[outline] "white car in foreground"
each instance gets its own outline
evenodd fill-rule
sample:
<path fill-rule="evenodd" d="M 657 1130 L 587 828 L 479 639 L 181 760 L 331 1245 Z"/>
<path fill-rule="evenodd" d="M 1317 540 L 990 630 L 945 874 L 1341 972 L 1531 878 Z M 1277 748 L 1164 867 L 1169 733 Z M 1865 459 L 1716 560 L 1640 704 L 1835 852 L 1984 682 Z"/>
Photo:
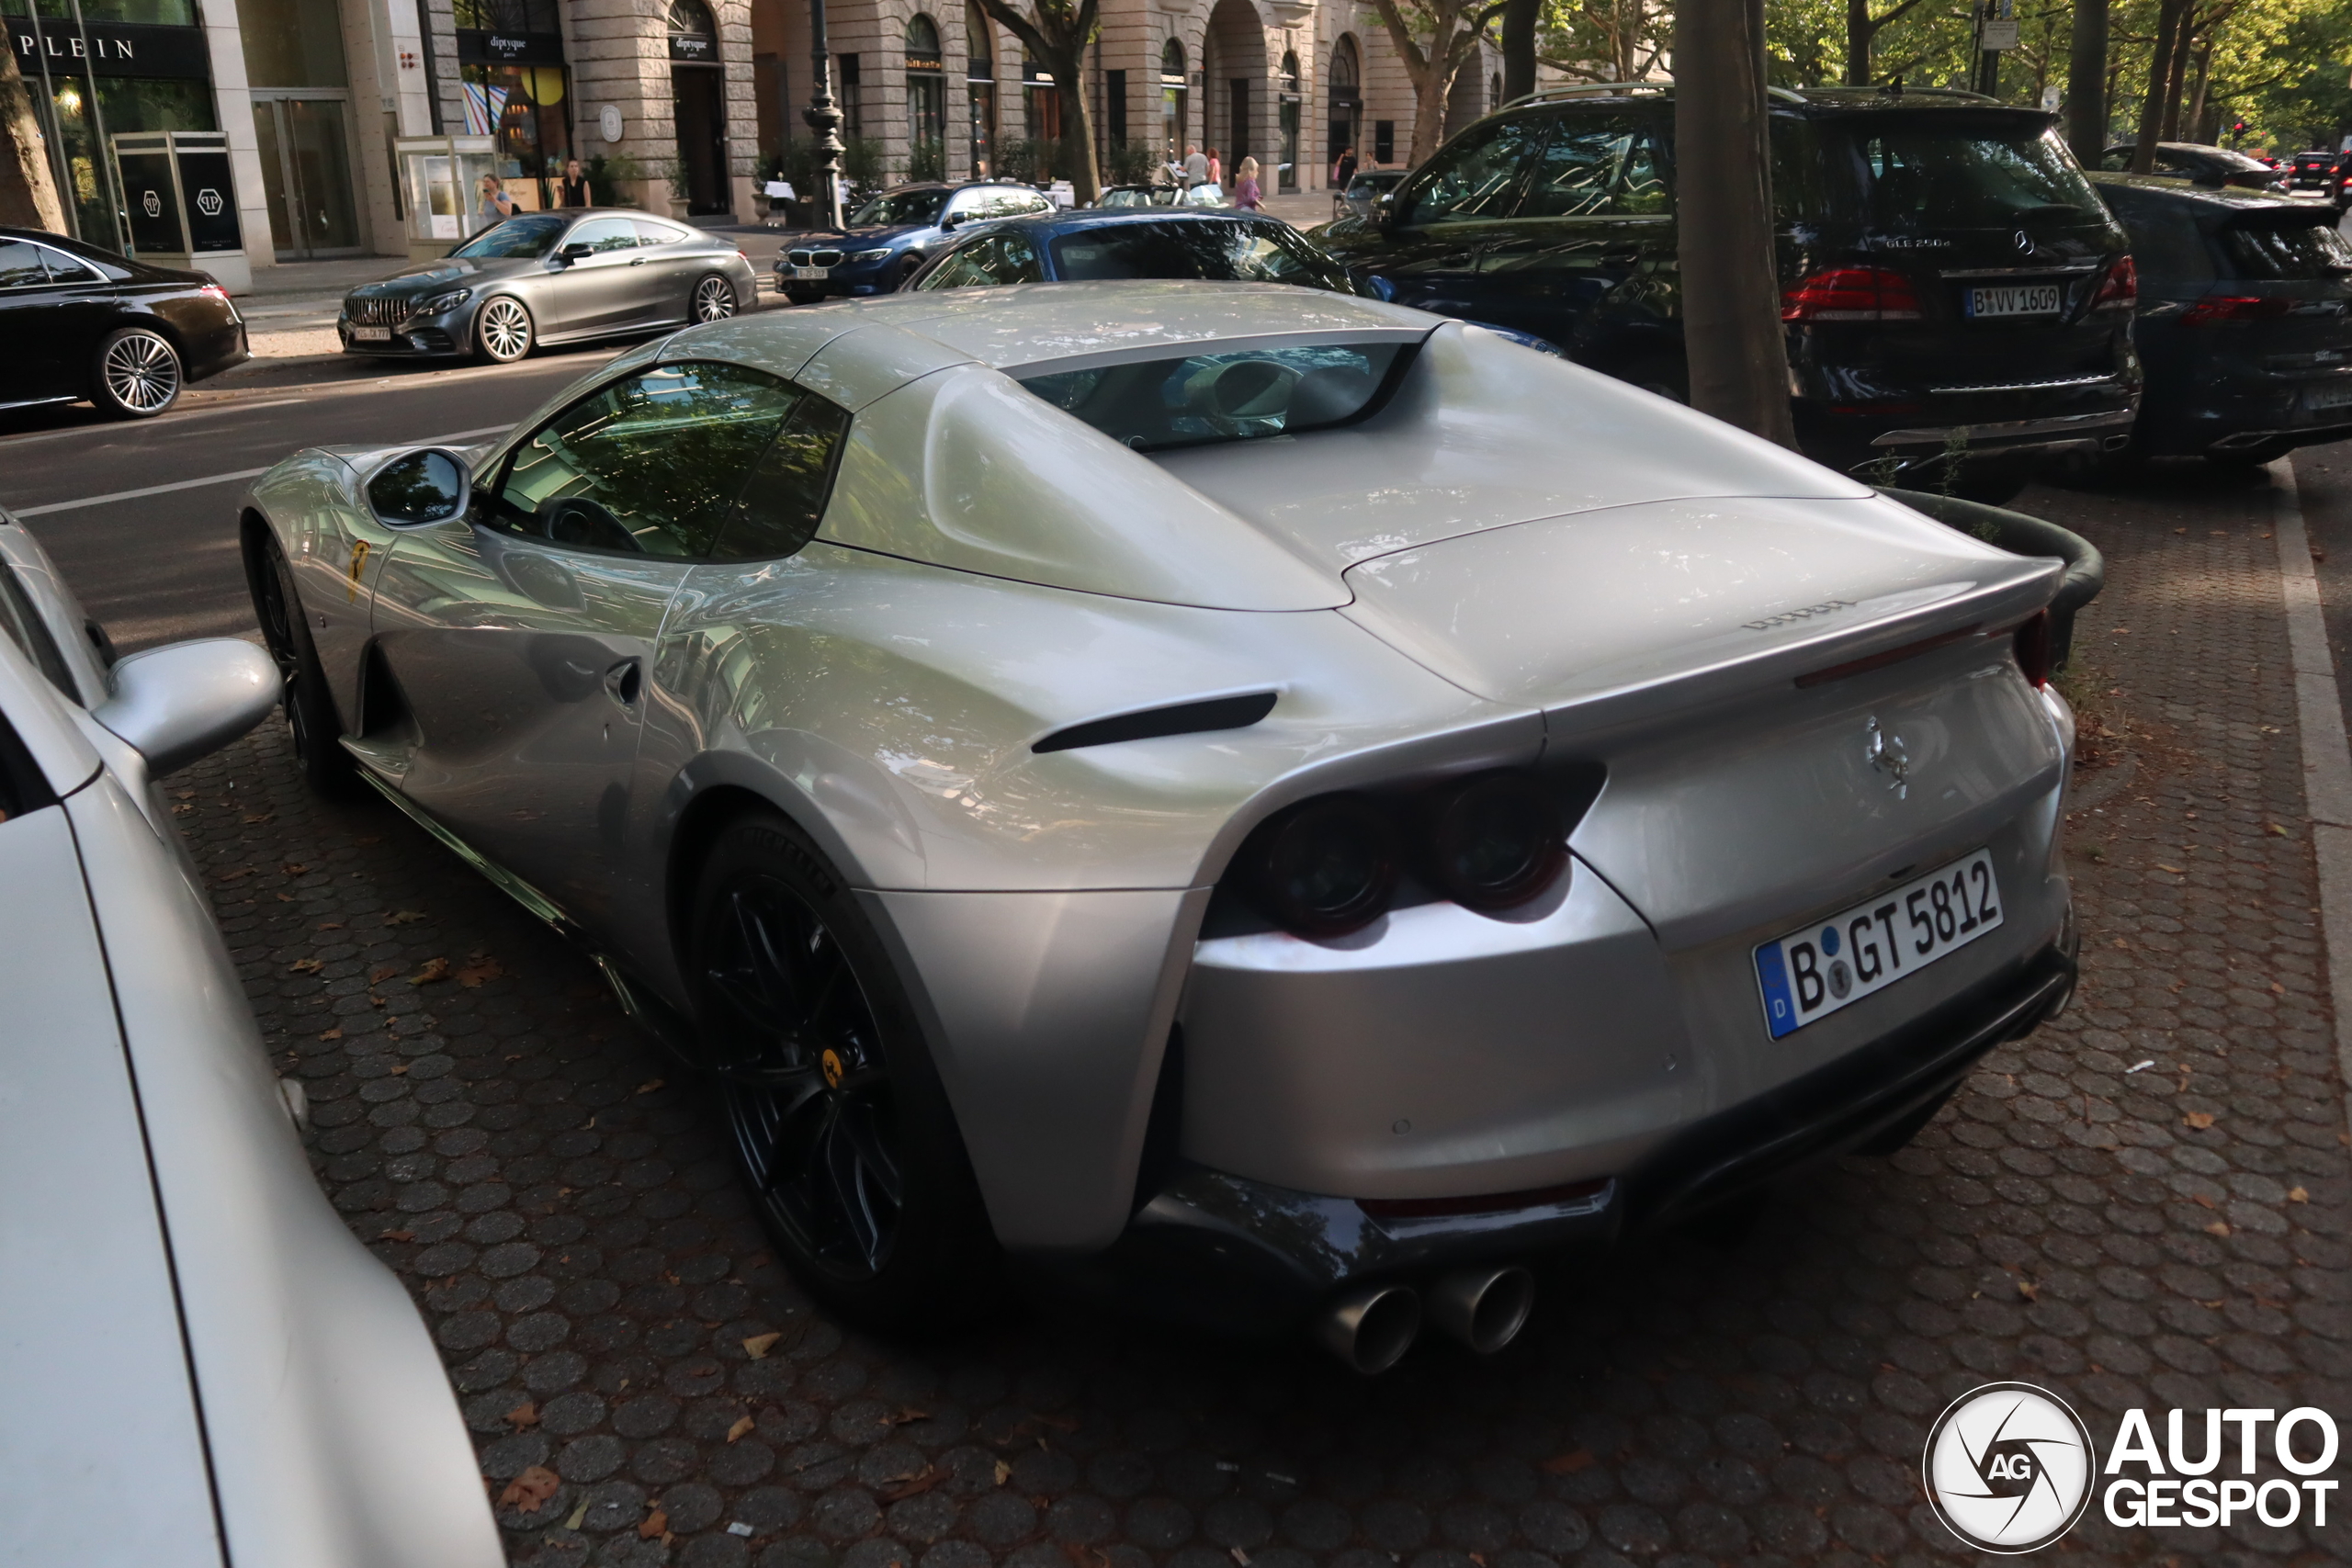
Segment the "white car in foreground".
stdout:
<path fill-rule="evenodd" d="M 9 1498 L 1 1562 L 54 1568 L 493 1568 L 504 1561 L 469 1440 L 427 1330 L 396 1280 L 345 1229 L 314 1182 L 231 961 L 194 872 L 149 781 L 242 735 L 278 699 L 277 673 L 260 649 L 231 639 L 185 643 L 107 663 L 84 634 L 88 624 L 28 534 L 0 512 L 0 1487 Z"/>

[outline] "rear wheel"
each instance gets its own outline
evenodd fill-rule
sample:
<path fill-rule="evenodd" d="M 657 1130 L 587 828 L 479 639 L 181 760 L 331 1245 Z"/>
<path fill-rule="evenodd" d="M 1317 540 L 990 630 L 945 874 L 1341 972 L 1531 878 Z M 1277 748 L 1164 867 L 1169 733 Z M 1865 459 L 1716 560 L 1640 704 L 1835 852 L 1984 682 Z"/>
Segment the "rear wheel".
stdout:
<path fill-rule="evenodd" d="M 737 313 L 737 300 L 732 284 L 724 276 L 710 274 L 698 281 L 692 294 L 692 316 L 696 322 L 708 323 L 730 318 Z"/>
<path fill-rule="evenodd" d="M 906 995 L 882 946 L 844 884 L 801 833 L 780 818 L 758 814 L 729 825 L 710 848 L 695 893 L 690 925 L 690 967 L 701 1042 L 724 1099 L 739 1165 L 768 1230 L 797 1278 L 843 1314 L 880 1328 L 932 1328 L 970 1314 L 993 1274 L 998 1251 L 950 1109 Z"/>
<path fill-rule="evenodd" d="M 477 355 L 486 362 L 500 364 L 517 362 L 529 353 L 535 341 L 535 327 L 528 310 L 517 299 L 501 295 L 484 302 L 477 314 L 474 330 Z"/>
<path fill-rule="evenodd" d="M 175 403 L 185 381 L 179 354 L 168 339 L 149 327 L 126 327 L 107 334 L 98 346 L 92 379 L 91 401 L 103 412 L 119 418 L 143 419 L 162 414 Z"/>
<path fill-rule="evenodd" d="M 319 795 L 333 796 L 345 793 L 354 774 L 354 762 L 339 743 L 340 723 L 288 565 L 274 537 L 263 545 L 263 557 L 254 575 L 253 591 L 257 618 L 283 682 L 282 707 L 298 765 L 307 784 Z"/>

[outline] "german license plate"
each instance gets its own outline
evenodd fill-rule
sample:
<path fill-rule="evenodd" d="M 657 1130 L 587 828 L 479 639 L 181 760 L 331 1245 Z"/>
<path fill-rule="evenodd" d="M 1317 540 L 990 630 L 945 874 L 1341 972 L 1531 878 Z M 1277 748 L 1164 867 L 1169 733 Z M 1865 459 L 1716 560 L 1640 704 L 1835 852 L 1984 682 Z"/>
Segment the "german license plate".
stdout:
<path fill-rule="evenodd" d="M 1967 314 L 1973 318 L 2055 314 L 2061 310 L 2061 289 L 2055 285 L 1970 288 L 1967 291 Z"/>
<path fill-rule="evenodd" d="M 390 327 L 363 325 L 353 327 L 354 341 L 366 342 L 389 342 L 391 334 Z"/>
<path fill-rule="evenodd" d="M 2352 378 L 2346 380 L 2312 387 L 2305 391 L 2306 407 L 2317 410 L 2340 408 L 2352 405 Z"/>
<path fill-rule="evenodd" d="M 828 279 L 830 276 L 830 268 L 808 265 L 795 265 L 789 269 L 792 276 L 797 280 L 806 280 L 820 281 Z"/>
<path fill-rule="evenodd" d="M 1754 954 L 1768 1029 L 1773 1039 L 1781 1038 L 1937 962 L 1996 928 L 2004 919 L 1989 850 L 1980 850 L 1826 919 L 1757 947 Z"/>

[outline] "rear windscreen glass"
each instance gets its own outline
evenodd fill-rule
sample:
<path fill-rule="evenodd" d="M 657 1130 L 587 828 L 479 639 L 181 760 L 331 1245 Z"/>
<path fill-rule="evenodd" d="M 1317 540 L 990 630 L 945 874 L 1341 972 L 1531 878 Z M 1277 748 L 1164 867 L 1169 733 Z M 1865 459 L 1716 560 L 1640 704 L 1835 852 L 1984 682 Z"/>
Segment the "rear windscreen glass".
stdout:
<path fill-rule="evenodd" d="M 2235 224 L 2222 231 L 2221 241 L 2237 276 L 2247 278 L 2289 280 L 2338 277 L 2352 272 L 2352 246 L 2334 227 L 2312 223 L 2288 226 L 2276 224 Z"/>
<path fill-rule="evenodd" d="M 1957 118 L 1926 117 L 1916 119 L 1868 120 L 1850 125 L 1848 134 L 1865 220 L 1876 230 L 1896 233 L 1973 228 L 2106 224 L 2108 216 L 2092 187 L 2054 131 L 1975 123 Z"/>
<path fill-rule="evenodd" d="M 1317 257 L 1305 243 L 1272 224 L 1213 220 L 1102 225 L 1064 234 L 1051 241 L 1057 275 L 1061 280 L 1163 279 L 1272 282 L 1344 289 L 1336 267 Z"/>
<path fill-rule="evenodd" d="M 1147 451 L 1306 432 L 1350 423 L 1375 411 L 1415 345 L 1411 344 L 1349 344 L 1206 354 L 1021 378 L 1022 386 L 1065 412 L 1136 450 Z"/>

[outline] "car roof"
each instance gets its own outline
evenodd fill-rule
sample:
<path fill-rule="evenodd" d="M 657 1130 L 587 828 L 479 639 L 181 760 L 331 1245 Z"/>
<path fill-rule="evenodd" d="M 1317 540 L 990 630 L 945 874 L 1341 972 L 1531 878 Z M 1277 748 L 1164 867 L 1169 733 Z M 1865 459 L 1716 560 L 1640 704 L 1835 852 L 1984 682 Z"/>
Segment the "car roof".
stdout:
<path fill-rule="evenodd" d="M 2086 171 L 2092 183 L 2098 187 L 2126 189 L 2140 195 L 2175 201 L 2195 209 L 2202 215 L 2220 216 L 2245 210 L 2283 209 L 2324 212 L 2325 205 L 2247 187 L 2204 186 L 2178 177 L 2137 175 L 2116 171 Z"/>
<path fill-rule="evenodd" d="M 1828 117 L 1880 112 L 1969 111 L 2053 124 L 2057 113 L 2007 103 L 1960 88 L 1824 85 L 1802 88 L 1776 86 L 1768 89 L 1771 112 Z M 1524 109 L 1546 109 L 1588 103 L 1605 106 L 1632 101 L 1672 101 L 1673 85 L 1663 81 L 1575 85 L 1544 89 L 1504 106 L 1498 113 L 1516 113 Z"/>
<path fill-rule="evenodd" d="M 1076 228 L 1170 220 L 1200 222 L 1282 222 L 1267 214 L 1231 209 L 1172 207 L 1064 209 L 1011 215 L 989 221 L 988 230 L 1016 227 L 1036 229 L 1058 227 Z"/>

